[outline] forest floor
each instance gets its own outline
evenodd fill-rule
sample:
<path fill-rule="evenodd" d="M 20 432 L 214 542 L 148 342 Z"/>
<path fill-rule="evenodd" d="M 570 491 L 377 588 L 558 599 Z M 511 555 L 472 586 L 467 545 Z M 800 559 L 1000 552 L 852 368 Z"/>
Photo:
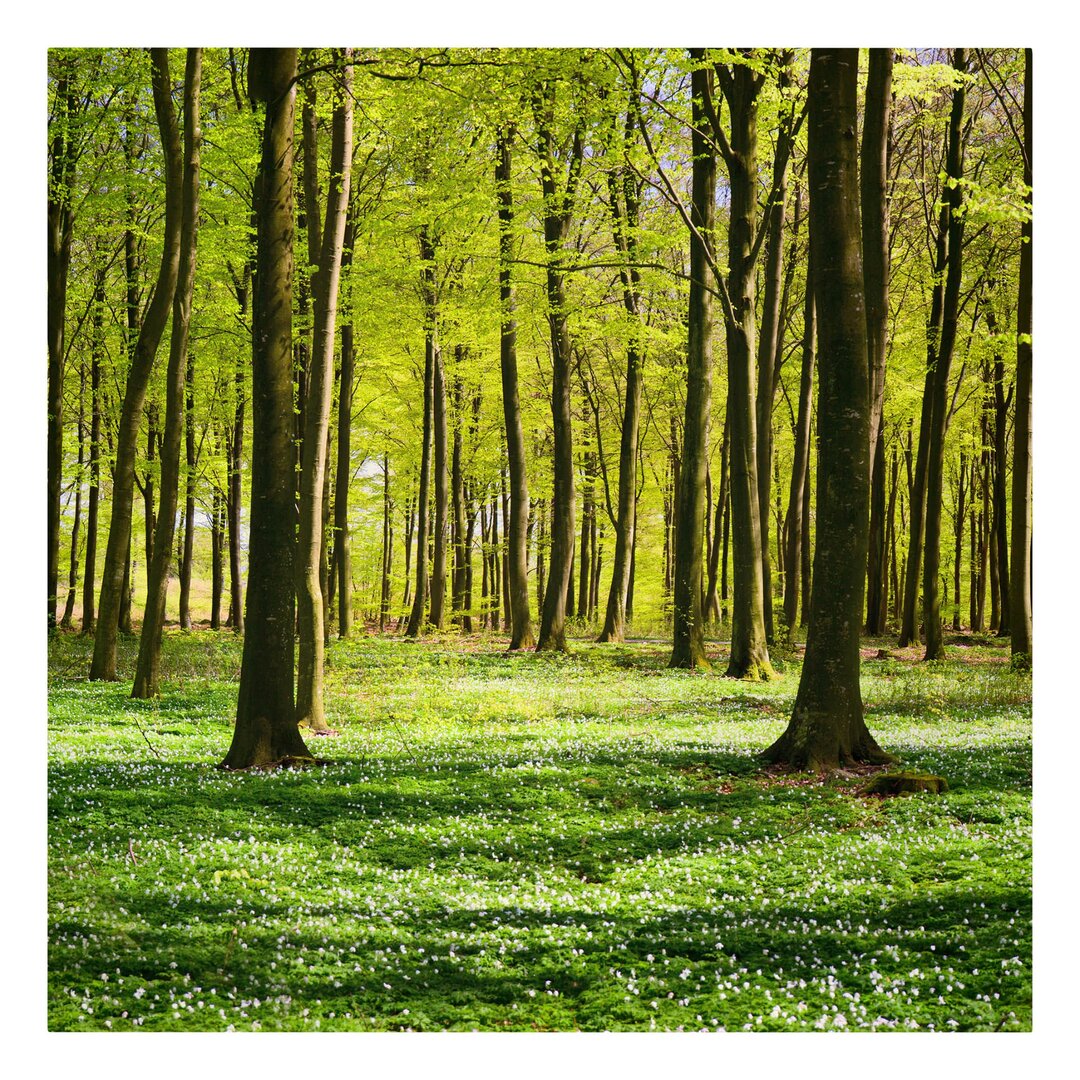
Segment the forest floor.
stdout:
<path fill-rule="evenodd" d="M 503 638 L 447 636 L 415 643 L 371 636 L 333 643 L 328 653 L 327 714 L 339 736 L 308 741 L 324 766 L 227 775 L 214 767 L 229 746 L 240 660 L 240 643 L 228 633 L 167 631 L 161 698 L 147 703 L 129 698 L 137 639 L 121 641 L 121 683 L 87 683 L 90 641 L 62 634 L 49 644 L 49 1030 L 915 1030 L 1016 1031 L 1031 1030 L 1031 678 L 1009 668 L 1007 644 L 970 636 L 956 639 L 947 661 L 927 665 L 883 642 L 866 642 L 862 683 L 868 723 L 879 742 L 909 767 L 945 777 L 948 793 L 884 799 L 859 794 L 866 777 L 842 771 L 827 778 L 762 770 L 755 756 L 781 734 L 792 706 L 800 672 L 797 654 L 777 657 L 778 679 L 763 685 L 668 670 L 665 643 L 575 644 L 571 656 L 507 655 Z"/>

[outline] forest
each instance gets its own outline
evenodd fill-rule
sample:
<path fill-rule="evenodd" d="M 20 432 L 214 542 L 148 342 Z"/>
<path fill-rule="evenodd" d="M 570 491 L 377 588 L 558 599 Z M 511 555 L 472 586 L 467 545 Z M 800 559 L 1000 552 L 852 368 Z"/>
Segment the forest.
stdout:
<path fill-rule="evenodd" d="M 47 466 L 50 1030 L 1031 1030 L 1032 320 L 1032 50 L 1020 48 L 93 48 L 48 51 Z"/>

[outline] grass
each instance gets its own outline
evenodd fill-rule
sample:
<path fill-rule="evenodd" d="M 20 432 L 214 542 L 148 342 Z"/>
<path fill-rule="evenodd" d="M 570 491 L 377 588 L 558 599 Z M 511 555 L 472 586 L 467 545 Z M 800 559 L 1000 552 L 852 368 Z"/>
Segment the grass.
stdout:
<path fill-rule="evenodd" d="M 326 712 L 340 736 L 310 742 L 325 767 L 231 776 L 212 768 L 229 746 L 240 647 L 230 633 L 166 634 L 163 697 L 151 703 L 131 701 L 129 684 L 87 684 L 89 642 L 62 635 L 49 648 L 49 1026 L 51 1030 L 915 1030 L 1015 1031 L 1031 1029 L 1031 683 L 992 641 L 950 650 L 955 659 L 927 666 L 900 655 L 864 663 L 864 700 L 875 737 L 909 767 L 945 776 L 948 793 L 876 800 L 859 795 L 860 776 L 826 778 L 762 772 L 754 757 L 783 730 L 798 683 L 798 659 L 788 657 L 776 682 L 755 685 L 667 670 L 664 644 L 576 645 L 572 657 L 506 656 L 501 640 L 449 638 L 418 643 L 368 637 L 330 647 Z M 120 668 L 129 675 L 135 651 L 127 642 Z"/>

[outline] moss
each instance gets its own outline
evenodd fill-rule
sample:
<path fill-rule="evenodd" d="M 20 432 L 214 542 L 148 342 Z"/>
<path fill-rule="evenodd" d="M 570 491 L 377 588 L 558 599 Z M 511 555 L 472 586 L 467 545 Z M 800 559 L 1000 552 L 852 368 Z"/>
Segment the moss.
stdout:
<path fill-rule="evenodd" d="M 861 793 L 865 795 L 895 796 L 923 792 L 938 794 L 948 791 L 948 783 L 943 777 L 915 771 L 880 773 L 862 787 Z"/>

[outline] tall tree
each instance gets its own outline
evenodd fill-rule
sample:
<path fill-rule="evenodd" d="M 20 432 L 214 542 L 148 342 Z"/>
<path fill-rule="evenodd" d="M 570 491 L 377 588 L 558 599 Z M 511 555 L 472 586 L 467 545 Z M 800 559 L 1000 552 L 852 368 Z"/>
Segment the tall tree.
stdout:
<path fill-rule="evenodd" d="M 352 473 L 351 450 L 352 406 L 355 376 L 354 337 L 352 291 L 350 276 L 355 238 L 355 199 L 351 197 L 346 218 L 341 267 L 343 312 L 341 331 L 341 356 L 337 435 L 337 469 L 334 490 L 335 569 L 337 574 L 338 612 L 338 636 L 343 639 L 349 637 L 352 625 L 352 595 L 353 591 L 351 545 L 349 522 L 349 491 Z M 380 622 L 384 624 L 389 597 L 383 586 L 384 598 L 380 608 Z M 388 463 L 384 458 L 384 466 L 388 471 Z"/>
<path fill-rule="evenodd" d="M 339 286 L 353 155 L 353 106 L 351 50 L 345 49 L 337 59 L 342 65 L 335 91 L 330 166 L 330 179 L 318 258 L 312 269 L 315 346 L 310 359 L 301 470 L 297 561 L 296 571 L 299 639 L 296 709 L 297 723 L 320 735 L 332 731 L 325 719 L 323 696 L 325 641 L 324 596 L 320 566 L 324 532 L 324 494 L 334 371 L 333 359 Z"/>
<path fill-rule="evenodd" d="M 90 679 L 114 681 L 117 677 L 117 632 L 125 584 L 125 570 L 129 558 L 136 449 L 140 421 L 152 367 L 171 308 L 179 270 L 182 202 L 183 158 L 176 114 L 172 104 L 168 49 L 155 49 L 151 51 L 154 106 L 164 155 L 165 216 L 162 255 L 153 294 L 135 342 L 117 435 L 110 523 L 103 570 Z"/>
<path fill-rule="evenodd" d="M 688 318 L 687 377 L 682 465 L 676 491 L 676 511 L 673 594 L 673 649 L 668 666 L 690 668 L 709 667 L 704 648 L 704 613 L 702 609 L 702 544 L 705 510 L 704 499 L 711 406 L 712 364 L 712 293 L 708 282 L 713 245 L 716 178 L 716 153 L 703 135 L 706 111 L 710 107 L 712 73 L 698 62 L 691 72 L 692 115 L 691 140 L 693 159 L 691 189 L 690 289 Z M 704 50 L 693 49 L 690 55 L 700 61 Z"/>
<path fill-rule="evenodd" d="M 941 329 L 934 375 L 927 461 L 924 557 L 923 562 L 923 617 L 926 639 L 925 660 L 939 659 L 944 656 L 939 578 L 942 498 L 945 442 L 949 416 L 949 375 L 956 341 L 961 289 L 964 226 L 963 209 L 963 135 L 966 82 L 961 78 L 954 90 L 949 125 L 946 189 L 943 199 L 947 215 L 947 261 Z M 959 48 L 953 52 L 953 66 L 962 77 L 967 73 L 967 49 Z"/>
<path fill-rule="evenodd" d="M 136 698 L 151 698 L 159 693 L 159 660 L 179 490 L 181 445 L 185 410 L 185 382 L 188 364 L 188 348 L 196 259 L 200 172 L 200 96 L 202 65 L 202 49 L 188 49 L 184 83 L 184 127 L 180 253 L 178 278 L 174 292 L 168 369 L 165 426 L 161 456 L 160 508 L 148 576 L 147 597 L 132 695 Z"/>
<path fill-rule="evenodd" d="M 1011 569 L 1009 591 L 1009 620 L 1011 632 L 1011 650 L 1014 658 L 1024 656 L 1030 662 L 1032 647 L 1031 551 L 1032 537 L 1032 453 L 1031 430 L 1032 390 L 1032 150 L 1032 49 L 1025 49 L 1023 124 L 1023 168 L 1026 191 L 1026 211 L 1021 234 L 1020 273 L 1017 318 L 1017 371 L 1016 375 L 1012 499 Z"/>
<path fill-rule="evenodd" d="M 810 225 L 815 297 L 819 316 L 819 396 L 818 535 L 806 654 L 791 720 L 785 732 L 765 753 L 765 759 L 802 768 L 826 769 L 853 762 L 889 760 L 866 728 L 861 697 L 859 644 L 864 570 L 868 538 L 869 469 L 869 394 L 862 268 L 859 250 L 857 116 L 858 49 L 812 51 L 809 90 L 809 147 Z"/>
<path fill-rule="evenodd" d="M 257 254 L 253 319 L 253 416 L 252 483 L 246 623 L 236 721 L 232 741 L 221 767 L 236 769 L 312 757 L 299 732 L 294 705 L 294 526 L 292 346 L 293 206 L 293 143 L 297 49 L 252 49 L 249 67 L 249 86 L 253 100 L 266 103 L 261 156 L 255 191 Z"/>

